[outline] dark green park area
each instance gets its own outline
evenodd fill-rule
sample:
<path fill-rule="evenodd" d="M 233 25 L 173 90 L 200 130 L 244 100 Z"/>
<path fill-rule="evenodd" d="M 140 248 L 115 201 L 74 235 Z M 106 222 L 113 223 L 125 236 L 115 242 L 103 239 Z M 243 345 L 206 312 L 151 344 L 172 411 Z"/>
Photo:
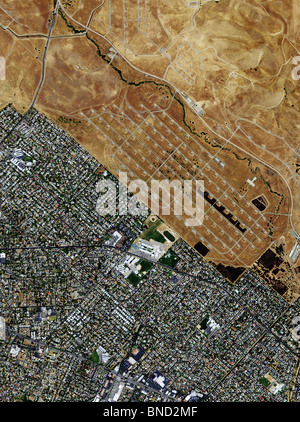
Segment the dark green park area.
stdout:
<path fill-rule="evenodd" d="M 95 350 L 89 358 L 90 361 L 97 363 L 99 363 L 99 356 L 96 350 Z"/>
<path fill-rule="evenodd" d="M 141 280 L 141 278 L 132 272 L 127 278 L 128 282 L 129 281 L 135 288 Z"/>
<path fill-rule="evenodd" d="M 262 377 L 259 381 L 265 388 L 269 388 L 267 387 L 271 384 L 270 383 L 265 377 Z"/>
<path fill-rule="evenodd" d="M 140 272 L 149 271 L 152 267 L 153 265 L 154 264 L 148 261 L 144 260 L 141 259 L 137 264 L 141 265 L 141 269 Z"/>

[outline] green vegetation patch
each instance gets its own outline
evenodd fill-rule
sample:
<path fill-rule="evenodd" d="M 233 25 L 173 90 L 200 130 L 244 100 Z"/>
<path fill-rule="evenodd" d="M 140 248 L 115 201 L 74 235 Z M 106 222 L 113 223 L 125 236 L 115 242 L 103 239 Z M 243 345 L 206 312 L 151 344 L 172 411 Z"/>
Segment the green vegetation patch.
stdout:
<path fill-rule="evenodd" d="M 29 156 L 25 155 L 23 158 L 23 161 L 28 162 L 33 162 L 33 158 Z"/>
<path fill-rule="evenodd" d="M 202 330 L 206 330 L 208 321 L 209 321 L 209 316 L 206 316 L 202 321 L 200 324 Z"/>
<path fill-rule="evenodd" d="M 141 238 L 145 240 L 150 241 L 151 239 L 160 243 L 165 243 L 166 240 L 165 237 L 154 228 L 148 228 L 148 229 L 144 231 L 141 235 Z"/>
<path fill-rule="evenodd" d="M 166 238 L 172 242 L 176 241 L 175 240 L 175 237 L 168 231 L 164 231 L 163 233 Z"/>
<path fill-rule="evenodd" d="M 135 288 L 141 280 L 141 278 L 136 275 L 137 274 L 131 273 L 127 278 L 128 282 L 129 281 Z"/>
<path fill-rule="evenodd" d="M 176 264 L 180 259 L 178 255 L 171 249 L 169 249 L 159 260 L 159 262 L 170 267 L 174 267 Z"/>
<path fill-rule="evenodd" d="M 153 263 L 150 262 L 145 260 L 141 260 L 139 261 L 138 261 L 137 265 L 141 265 L 141 270 L 139 271 L 143 272 L 146 271 L 146 272 L 150 270 L 152 268 L 153 264 Z"/>
<path fill-rule="evenodd" d="M 260 383 L 266 388 L 268 388 L 270 384 L 270 380 L 269 382 L 265 377 L 263 377 L 259 380 L 259 384 Z"/>
<path fill-rule="evenodd" d="M 63 250 L 62 251 L 66 254 L 67 254 L 73 249 L 69 247 L 65 247 L 61 249 Z"/>
<path fill-rule="evenodd" d="M 15 396 L 14 399 L 15 402 L 30 402 L 31 400 L 30 401 L 26 394 L 22 394 L 24 395 Z"/>
<path fill-rule="evenodd" d="M 62 9 L 58 9 L 58 12 L 60 16 L 61 16 L 65 23 L 67 27 L 71 29 L 73 33 L 79 34 L 82 33 L 86 33 L 86 30 L 78 30 L 71 24 L 69 24 L 65 16 L 61 10 Z"/>
<path fill-rule="evenodd" d="M 95 363 L 99 363 L 99 356 L 96 350 L 92 353 L 92 354 L 88 359 L 93 362 Z"/>
<path fill-rule="evenodd" d="M 142 273 L 145 272 L 147 273 L 152 267 L 153 265 L 154 264 L 146 260 L 140 259 L 136 265 L 141 265 L 141 269 L 140 269 L 138 274 L 136 274 L 132 272 L 127 278 L 128 282 L 129 281 L 135 288 L 141 280 L 147 275 Z"/>
<path fill-rule="evenodd" d="M 82 121 L 72 118 L 67 118 L 63 116 L 60 116 L 58 120 L 59 121 L 61 122 L 71 124 L 69 125 L 75 124 L 75 126 L 78 126 L 81 122 Z"/>
<path fill-rule="evenodd" d="M 156 229 L 161 225 L 162 221 L 158 218 L 154 221 L 151 221 L 150 218 L 149 218 L 146 224 L 147 224 L 147 227 L 152 229 Z"/>

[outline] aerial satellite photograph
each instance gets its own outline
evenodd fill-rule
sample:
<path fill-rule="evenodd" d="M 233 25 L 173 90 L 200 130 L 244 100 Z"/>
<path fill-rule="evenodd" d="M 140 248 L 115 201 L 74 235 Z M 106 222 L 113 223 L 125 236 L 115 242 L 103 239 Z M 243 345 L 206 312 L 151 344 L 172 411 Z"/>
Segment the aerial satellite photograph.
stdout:
<path fill-rule="evenodd" d="M 0 2 L 0 403 L 87 402 L 104 417 L 199 417 L 203 408 L 220 404 L 256 404 L 263 408 L 267 403 L 300 402 L 300 0 L 4 0 Z"/>

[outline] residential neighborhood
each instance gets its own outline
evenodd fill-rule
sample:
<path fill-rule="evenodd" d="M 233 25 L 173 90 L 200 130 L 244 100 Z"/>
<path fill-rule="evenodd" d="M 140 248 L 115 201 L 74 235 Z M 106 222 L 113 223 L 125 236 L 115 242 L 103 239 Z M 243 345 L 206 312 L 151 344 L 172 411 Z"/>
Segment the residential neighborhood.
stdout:
<path fill-rule="evenodd" d="M 229 282 L 193 248 L 180 238 L 148 209 L 148 217 L 125 215 L 98 215 L 96 208 L 98 196 L 96 185 L 102 179 L 116 181 L 113 175 L 59 127 L 34 109 L 22 117 L 13 107 L 6 107 L 0 113 L 0 136 L 7 139 L 0 147 L 1 204 L 0 227 L 0 400 L 43 402 L 59 401 L 124 402 L 171 402 L 244 401 L 281 402 L 300 400 L 299 373 L 299 327 L 300 301 L 289 304 L 250 267 L 234 284 Z"/>

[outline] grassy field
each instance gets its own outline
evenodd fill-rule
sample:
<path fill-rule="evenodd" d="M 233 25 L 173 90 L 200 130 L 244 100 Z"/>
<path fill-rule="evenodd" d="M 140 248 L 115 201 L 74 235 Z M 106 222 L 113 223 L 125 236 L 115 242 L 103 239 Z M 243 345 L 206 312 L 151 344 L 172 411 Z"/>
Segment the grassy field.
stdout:
<path fill-rule="evenodd" d="M 166 240 L 164 236 L 157 231 L 156 228 L 148 228 L 148 229 L 144 231 L 141 235 L 141 238 L 145 240 L 150 241 L 151 239 L 160 243 L 165 243 Z"/>
<path fill-rule="evenodd" d="M 96 350 L 95 350 L 89 358 L 90 361 L 97 363 L 99 363 L 99 356 Z"/>
<path fill-rule="evenodd" d="M 176 253 L 171 249 L 169 249 L 164 256 L 160 258 L 159 262 L 160 262 L 163 264 L 167 265 L 171 267 L 174 267 L 179 260 L 180 259 Z"/>

